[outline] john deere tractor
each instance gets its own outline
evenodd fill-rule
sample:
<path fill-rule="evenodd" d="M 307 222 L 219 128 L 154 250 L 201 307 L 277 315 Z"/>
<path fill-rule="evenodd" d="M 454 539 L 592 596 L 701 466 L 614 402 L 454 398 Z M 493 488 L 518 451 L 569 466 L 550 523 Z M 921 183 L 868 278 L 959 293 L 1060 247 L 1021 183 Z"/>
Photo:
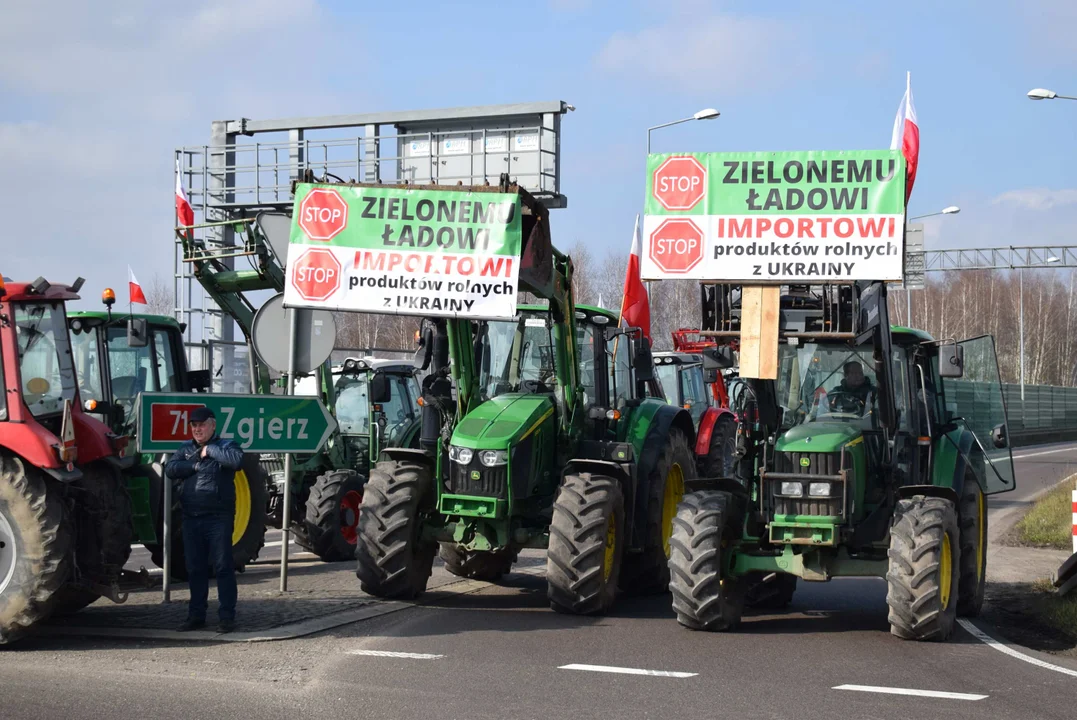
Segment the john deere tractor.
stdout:
<path fill-rule="evenodd" d="M 519 306 L 516 317 L 508 320 L 425 319 L 416 364 L 430 374 L 423 380 L 421 437 L 418 449 L 386 448 L 370 476 L 360 516 L 357 574 L 365 591 L 386 598 L 413 598 L 425 590 L 438 549 L 451 573 L 491 581 L 509 570 L 522 548 L 547 548 L 548 599 L 555 611 L 584 614 L 609 610 L 619 592 L 664 591 L 668 583 L 667 554 L 672 519 L 686 482 L 696 476 L 691 414 L 664 402 L 656 386 L 649 343 L 637 329 L 618 330 L 616 317 L 604 309 L 576 306 L 572 296 L 572 261 L 550 244 L 548 212 L 542 203 L 503 177 L 500 187 L 423 187 L 430 192 L 518 193 L 523 243 L 518 286 L 548 304 Z"/>
<path fill-rule="evenodd" d="M 889 325 L 885 282 L 859 282 L 854 284 L 782 287 L 776 380 L 746 379 L 735 409 L 741 421 L 737 477 L 692 482 L 674 521 L 670 565 L 673 606 L 680 624 L 693 629 L 728 632 L 737 626 L 747 597 L 774 608 L 790 601 L 798 579 L 813 582 L 844 576 L 884 577 L 888 585 L 889 623 L 894 636 L 917 640 L 949 639 L 957 616 L 976 616 L 983 602 L 986 565 L 987 495 L 1015 488 L 1002 393 L 992 337 L 986 336 L 959 343 L 936 341 L 924 332 Z M 703 329 L 720 338 L 735 336 L 741 327 L 740 286 L 702 285 Z"/>

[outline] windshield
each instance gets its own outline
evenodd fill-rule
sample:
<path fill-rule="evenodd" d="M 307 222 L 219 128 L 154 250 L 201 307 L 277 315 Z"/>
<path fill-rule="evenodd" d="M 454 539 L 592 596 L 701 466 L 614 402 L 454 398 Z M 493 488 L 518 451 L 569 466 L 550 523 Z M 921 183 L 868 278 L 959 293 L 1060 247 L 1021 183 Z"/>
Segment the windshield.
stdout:
<path fill-rule="evenodd" d="M 872 427 L 877 415 L 874 411 L 876 405 L 877 387 L 870 346 L 852 347 L 838 343 L 828 344 L 807 343 L 799 346 L 783 344 L 779 346 L 779 370 L 777 384 L 778 402 L 784 408 L 783 425 L 788 427 L 806 422 L 827 421 L 853 422 L 865 427 Z"/>
<path fill-rule="evenodd" d="M 22 393 L 30 412 L 37 417 L 62 412 L 65 400 L 74 400 L 76 385 L 75 374 L 71 359 L 66 320 L 62 303 L 18 303 L 14 305 Z"/>
<path fill-rule="evenodd" d="M 96 327 L 88 327 L 83 321 L 75 320 L 70 335 L 73 356 L 81 401 L 93 400 L 102 401 L 106 400 L 104 393 L 100 369 L 101 352 L 99 336 Z"/>
<path fill-rule="evenodd" d="M 335 414 L 342 434 L 349 435 L 366 435 L 370 433 L 369 422 L 370 416 L 368 383 L 365 375 L 361 376 L 349 375 L 340 375 L 334 384 L 336 397 Z"/>
<path fill-rule="evenodd" d="M 556 381 L 553 340 L 544 313 L 526 312 L 521 314 L 519 321 L 492 321 L 479 324 L 479 347 L 480 389 L 484 400 L 506 393 L 521 392 L 554 392 Z"/>
<path fill-rule="evenodd" d="M 661 384 L 667 403 L 676 405 L 679 404 L 678 399 L 678 387 L 677 366 L 672 364 L 655 365 L 656 374 Z"/>

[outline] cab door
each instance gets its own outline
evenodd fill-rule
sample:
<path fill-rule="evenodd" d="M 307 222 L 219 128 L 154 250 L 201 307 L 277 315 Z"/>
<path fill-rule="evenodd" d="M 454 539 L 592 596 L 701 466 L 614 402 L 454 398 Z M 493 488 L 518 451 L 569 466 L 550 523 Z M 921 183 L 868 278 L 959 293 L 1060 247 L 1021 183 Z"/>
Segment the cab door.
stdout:
<path fill-rule="evenodd" d="M 967 427 L 975 437 L 972 450 L 981 452 L 984 462 L 971 462 L 985 494 L 993 494 L 1015 489 L 1015 479 L 1005 404 L 993 336 L 986 335 L 959 342 L 963 352 L 963 376 L 959 378 L 941 378 L 946 412 L 950 421 Z"/>

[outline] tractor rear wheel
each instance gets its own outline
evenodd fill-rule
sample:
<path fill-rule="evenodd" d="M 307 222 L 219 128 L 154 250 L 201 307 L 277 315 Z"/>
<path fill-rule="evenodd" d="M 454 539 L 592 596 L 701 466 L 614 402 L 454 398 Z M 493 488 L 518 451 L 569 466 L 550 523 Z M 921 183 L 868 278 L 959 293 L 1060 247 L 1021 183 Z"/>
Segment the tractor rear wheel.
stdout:
<path fill-rule="evenodd" d="M 988 522 L 986 498 L 975 477 L 970 473 L 965 478 L 959 505 L 960 543 L 960 579 L 958 589 L 958 615 L 964 617 L 975 617 L 979 615 L 984 601 L 987 558 L 987 542 Z"/>
<path fill-rule="evenodd" d="M 508 550 L 488 551 L 480 551 L 464 550 L 454 545 L 443 542 L 440 546 L 439 556 L 444 562 L 447 571 L 460 577 L 491 582 L 499 579 L 504 575 L 510 573 L 516 554 Z"/>
<path fill-rule="evenodd" d="M 628 557 L 623 564 L 620 586 L 623 591 L 636 594 L 657 593 L 667 592 L 670 580 L 668 561 L 670 554 L 670 537 L 678 506 L 684 496 L 686 483 L 696 477 L 696 459 L 685 433 L 676 428 L 671 428 L 664 439 L 664 445 L 655 466 L 646 478 L 648 498 L 645 546 L 641 554 Z"/>
<path fill-rule="evenodd" d="M 748 586 L 746 594 L 746 606 L 757 609 L 772 610 L 778 610 L 786 608 L 792 601 L 797 586 L 798 576 L 786 574 L 778 574 L 768 582 L 758 582 Z"/>
<path fill-rule="evenodd" d="M 553 609 L 561 613 L 582 615 L 603 612 L 611 607 L 617 596 L 625 538 L 625 520 L 623 494 L 620 485 L 613 477 L 586 473 L 566 474 L 554 503 L 547 557 L 548 598 Z"/>
<path fill-rule="evenodd" d="M 673 596 L 673 608 L 681 625 L 695 630 L 728 631 L 736 628 L 740 621 L 745 601 L 745 582 L 739 578 L 727 577 L 728 554 L 739 533 L 732 496 L 725 491 L 704 490 L 685 495 L 674 520 L 669 566 L 671 573 L 670 589 Z"/>
<path fill-rule="evenodd" d="M 961 552 L 957 510 L 952 502 L 943 498 L 916 496 L 898 501 L 892 527 L 889 553 L 888 588 L 887 601 L 890 608 L 889 619 L 892 634 L 903 639 L 941 641 L 949 639 L 953 631 L 958 603 Z"/>
<path fill-rule="evenodd" d="M 357 535 L 365 479 L 354 470 L 332 470 L 318 477 L 312 486 L 307 500 L 303 532 L 297 534 L 297 542 L 326 562 L 348 561 L 355 558 Z"/>
<path fill-rule="evenodd" d="M 424 592 L 431 574 L 436 544 L 422 540 L 422 514 L 428 505 L 433 492 L 433 478 L 429 466 L 408 460 L 378 462 L 365 486 L 357 530 L 356 573 L 364 592 L 381 598 L 410 599 Z"/>
<path fill-rule="evenodd" d="M 732 478 L 734 474 L 736 455 L 736 443 L 737 423 L 730 414 L 724 414 L 717 419 L 713 428 L 708 454 L 702 460 L 701 476 L 707 478 Z"/>
<path fill-rule="evenodd" d="M 36 468 L 26 466 L 21 459 L 0 454 L 0 645 L 16 640 L 36 623 L 51 615 L 55 594 L 69 578 L 73 533 L 65 512 L 61 489 Z"/>
<path fill-rule="evenodd" d="M 95 463 L 82 468 L 83 476 L 78 482 L 74 513 L 77 518 L 77 551 L 75 559 L 80 581 L 66 584 L 56 595 L 54 614 L 65 615 L 78 611 L 99 599 L 101 595 L 88 586 L 92 582 L 107 584 L 117 578 L 131 555 L 131 544 L 134 539 L 131 502 L 123 477 L 116 469 L 104 463 Z"/>

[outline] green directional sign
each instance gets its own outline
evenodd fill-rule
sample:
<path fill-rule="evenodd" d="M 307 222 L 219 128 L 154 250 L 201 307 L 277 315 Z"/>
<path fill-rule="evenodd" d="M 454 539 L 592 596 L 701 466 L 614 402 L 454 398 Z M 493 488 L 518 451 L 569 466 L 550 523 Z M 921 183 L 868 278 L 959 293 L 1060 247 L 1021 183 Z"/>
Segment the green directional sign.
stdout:
<path fill-rule="evenodd" d="M 151 453 L 175 451 L 184 442 L 192 438 L 188 415 L 198 407 L 209 407 L 216 416 L 217 432 L 222 438 L 233 440 L 248 452 L 281 453 L 314 453 L 322 447 L 336 427 L 336 422 L 319 399 L 312 397 L 233 394 L 179 393 L 141 393 L 138 398 L 138 451 Z"/>

